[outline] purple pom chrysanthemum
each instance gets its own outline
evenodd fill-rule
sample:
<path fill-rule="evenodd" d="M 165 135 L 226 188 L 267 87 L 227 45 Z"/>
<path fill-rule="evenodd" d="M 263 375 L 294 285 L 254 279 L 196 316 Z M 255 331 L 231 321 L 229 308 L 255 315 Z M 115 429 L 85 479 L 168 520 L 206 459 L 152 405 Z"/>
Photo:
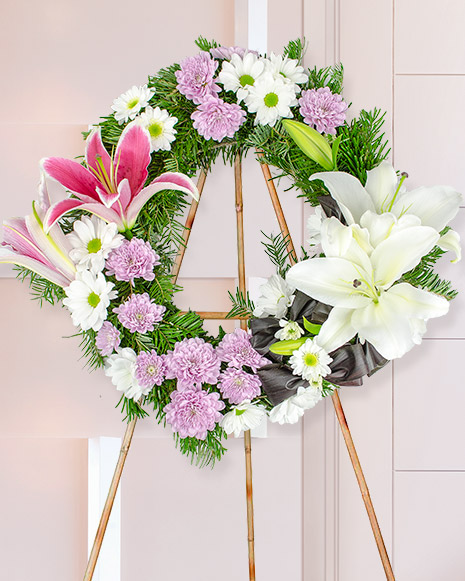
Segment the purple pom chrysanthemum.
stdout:
<path fill-rule="evenodd" d="M 221 59 L 230 60 L 233 54 L 238 54 L 242 59 L 246 53 L 250 52 L 254 54 L 258 57 L 259 55 L 258 51 L 250 50 L 236 46 L 230 47 L 222 46 L 217 47 L 210 49 L 210 54 L 215 58 Z"/>
<path fill-rule="evenodd" d="M 200 104 L 204 100 L 207 95 L 214 95 L 220 91 L 220 87 L 213 82 L 213 77 L 218 64 L 208 53 L 203 52 L 195 56 L 188 57 L 181 62 L 181 70 L 175 72 L 176 78 L 178 82 L 177 89 L 185 96 L 196 104 Z"/>
<path fill-rule="evenodd" d="M 106 262 L 106 267 L 108 275 L 114 275 L 117 280 L 134 282 L 134 278 L 143 278 L 149 281 L 153 280 L 155 276 L 153 272 L 154 267 L 160 264 L 160 258 L 154 251 L 149 242 L 134 237 L 131 241 L 126 240 L 116 249 L 111 252 Z"/>
<path fill-rule="evenodd" d="M 221 374 L 218 386 L 223 396 L 228 399 L 231 404 L 238 404 L 242 403 L 246 400 L 250 401 L 261 393 L 261 382 L 258 376 L 247 373 L 241 369 L 237 369 L 233 367 L 230 367 Z"/>
<path fill-rule="evenodd" d="M 223 416 L 218 412 L 225 407 L 223 402 L 219 399 L 219 393 L 208 393 L 203 390 L 185 390 L 171 392 L 171 402 L 164 407 L 164 411 L 166 414 L 166 420 L 171 426 L 174 432 L 177 432 L 181 438 L 191 437 L 195 437 L 201 440 L 205 439 L 208 431 L 214 430 L 216 424 Z"/>
<path fill-rule="evenodd" d="M 107 356 L 112 354 L 117 348 L 120 344 L 120 333 L 118 329 L 108 321 L 105 321 L 100 329 L 97 334 L 96 339 L 96 345 L 100 352 L 102 356 Z"/>
<path fill-rule="evenodd" d="M 346 116 L 345 113 L 348 107 L 339 94 L 333 94 L 327 86 L 322 88 L 308 90 L 302 92 L 302 96 L 299 100 L 300 110 L 305 122 L 309 125 L 314 126 L 318 132 L 336 135 L 335 128 L 343 124 Z"/>
<path fill-rule="evenodd" d="M 198 107 L 196 111 L 192 113 L 191 117 L 194 122 L 193 125 L 200 135 L 207 139 L 212 139 L 219 142 L 226 137 L 232 138 L 236 132 L 246 119 L 246 113 L 239 105 L 227 103 L 215 96 L 206 96 L 202 103 Z"/>
<path fill-rule="evenodd" d="M 162 320 L 166 307 L 156 304 L 152 301 L 147 293 L 131 295 L 123 304 L 118 307 L 113 309 L 114 313 L 118 314 L 118 319 L 123 326 L 132 332 L 145 333 L 154 329 L 154 325 Z"/>
<path fill-rule="evenodd" d="M 259 368 L 269 363 L 269 361 L 260 355 L 252 346 L 250 342 L 250 338 L 247 332 L 241 329 L 237 329 L 232 333 L 226 334 L 217 348 L 218 357 L 223 361 L 229 362 L 231 366 L 239 368 L 243 366 L 247 366 L 252 368 L 254 372 Z"/>
<path fill-rule="evenodd" d="M 185 339 L 175 345 L 174 350 L 168 353 L 165 358 L 167 369 L 166 378 L 177 378 L 178 390 L 201 388 L 202 383 L 216 384 L 220 371 L 221 362 L 212 346 L 201 339 L 197 337 L 195 338 Z"/>
<path fill-rule="evenodd" d="M 166 369 L 163 356 L 158 355 L 154 349 L 148 353 L 143 351 L 137 356 L 135 364 L 135 375 L 139 385 L 145 388 L 151 388 L 155 385 L 161 385 L 164 379 Z"/>

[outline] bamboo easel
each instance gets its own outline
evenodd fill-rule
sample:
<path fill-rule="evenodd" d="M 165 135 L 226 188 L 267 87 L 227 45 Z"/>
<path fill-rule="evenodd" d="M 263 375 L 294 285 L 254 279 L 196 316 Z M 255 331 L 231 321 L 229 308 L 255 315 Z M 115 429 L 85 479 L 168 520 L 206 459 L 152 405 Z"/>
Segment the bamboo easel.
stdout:
<path fill-rule="evenodd" d="M 387 581 L 395 581 L 394 576 L 368 488 L 337 390 L 332 396 L 334 408 L 364 502 L 385 573 Z M 135 417 L 127 426 L 114 474 L 102 514 L 84 577 L 84 581 L 91 581 L 96 567 L 98 557 L 129 449 L 137 421 Z M 242 183 L 242 166 L 240 156 L 237 156 L 234 164 L 238 270 L 239 289 L 245 297 L 246 291 Z M 251 441 L 250 429 L 244 433 L 244 443 L 246 470 L 246 489 L 248 541 L 249 581 L 255 581 L 254 525 L 252 476 Z M 287 247 L 291 264 L 297 263 L 297 256 L 273 180 L 268 165 L 260 161 L 261 151 L 256 151 L 282 235 L 287 241 Z M 180 247 L 173 268 L 173 282 L 177 280 L 197 211 L 199 202 L 193 200 L 186 220 L 183 238 L 183 243 Z M 222 320 L 226 318 L 227 312 L 197 312 L 204 319 Z M 199 201 L 205 184 L 206 172 L 202 170 L 198 178 Z M 240 320 L 241 329 L 248 329 L 245 317 L 233 317 Z"/>

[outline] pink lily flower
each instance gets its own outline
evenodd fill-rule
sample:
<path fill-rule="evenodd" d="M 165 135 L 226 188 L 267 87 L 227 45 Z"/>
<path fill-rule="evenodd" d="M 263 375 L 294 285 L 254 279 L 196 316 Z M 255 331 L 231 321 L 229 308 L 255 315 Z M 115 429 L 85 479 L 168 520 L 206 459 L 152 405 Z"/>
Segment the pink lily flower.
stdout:
<path fill-rule="evenodd" d="M 114 157 L 110 156 L 103 145 L 99 128 L 94 129 L 87 138 L 85 154 L 86 168 L 76 161 L 60 158 L 47 158 L 41 163 L 48 174 L 76 196 L 61 201 L 50 207 L 45 217 L 44 225 L 47 231 L 66 213 L 75 209 L 85 210 L 109 222 L 115 222 L 120 232 L 132 228 L 142 207 L 157 192 L 165 189 L 184 191 L 198 201 L 198 191 L 194 183 L 184 174 L 173 172 L 163 173 L 152 181 L 148 186 L 144 187 L 148 174 L 147 168 L 151 160 L 150 151 L 150 136 L 147 130 L 136 124 L 127 126 L 120 137 Z"/>
<path fill-rule="evenodd" d="M 0 246 L 0 263 L 16 264 L 27 268 L 63 288 L 67 286 L 75 279 L 76 269 L 68 254 L 72 247 L 58 224 L 54 225 L 47 234 L 44 229 L 43 220 L 51 205 L 46 186 L 44 177 L 42 176 L 39 192 L 39 202 L 33 202 L 33 213 L 23 218 L 14 218 L 4 221 L 4 239 Z"/>

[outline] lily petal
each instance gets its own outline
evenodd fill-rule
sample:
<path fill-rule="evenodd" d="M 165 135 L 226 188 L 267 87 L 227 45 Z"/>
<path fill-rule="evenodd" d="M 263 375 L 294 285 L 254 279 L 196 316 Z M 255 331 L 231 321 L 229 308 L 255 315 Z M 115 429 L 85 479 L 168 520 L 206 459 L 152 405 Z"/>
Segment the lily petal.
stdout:
<path fill-rule="evenodd" d="M 401 357 L 414 346 L 414 334 L 408 318 L 403 314 L 399 314 L 399 304 L 403 303 L 403 299 L 388 292 L 383 292 L 376 303 L 372 302 L 364 308 L 354 311 L 351 320 L 361 339 L 370 342 L 383 357 L 389 360 Z"/>
<path fill-rule="evenodd" d="M 327 319 L 323 324 L 315 340 L 317 344 L 329 353 L 333 351 L 354 337 L 357 331 L 352 325 L 351 321 L 354 310 L 340 307 L 334 307 L 329 314 Z"/>
<path fill-rule="evenodd" d="M 101 168 L 97 160 L 100 160 L 109 178 L 111 174 L 111 158 L 104 146 L 101 137 L 101 132 L 100 127 L 93 129 L 86 141 L 85 158 L 87 166 L 94 169 L 100 173 Z"/>
<path fill-rule="evenodd" d="M 461 255 L 460 236 L 455 230 L 450 230 L 439 238 L 438 245 L 442 250 L 455 252 L 456 258 L 451 261 L 453 264 L 461 260 Z"/>
<path fill-rule="evenodd" d="M 355 291 L 353 280 L 360 278 L 360 270 L 357 266 L 345 259 L 332 257 L 334 258 L 317 258 L 302 261 L 291 267 L 286 276 L 286 281 L 297 289 L 322 302 L 334 306 L 352 308 L 361 308 L 370 302 L 369 298 Z"/>
<path fill-rule="evenodd" d="M 84 205 L 84 202 L 78 199 L 70 198 L 58 202 L 49 208 L 45 215 L 44 222 L 44 228 L 46 233 L 48 233 L 58 220 L 68 212 L 74 209 L 79 208 Z"/>
<path fill-rule="evenodd" d="M 41 165 L 48 175 L 57 181 L 66 188 L 75 194 L 83 201 L 98 200 L 96 189 L 100 184 L 96 178 L 92 173 L 77 162 L 63 158 L 53 157 L 42 160 Z"/>
<path fill-rule="evenodd" d="M 129 229 L 133 226 L 141 209 L 148 200 L 156 193 L 163 190 L 176 190 L 184 192 L 191 195 L 194 199 L 198 201 L 199 197 L 198 191 L 196 186 L 192 180 L 183 174 L 174 172 L 167 172 L 157 177 L 134 198 L 127 208 L 127 222 Z"/>
<path fill-rule="evenodd" d="M 119 199 L 120 195 L 119 191 L 112 193 L 110 193 L 103 189 L 99 186 L 97 186 L 96 190 L 100 200 L 103 205 L 108 208 L 111 208 L 115 202 Z"/>
<path fill-rule="evenodd" d="M 43 263 L 47 262 L 46 256 L 42 250 L 38 248 L 32 239 L 26 225 L 26 222 L 24 218 L 13 218 L 4 221 L 4 239 L 2 244 L 13 247 L 17 252 L 21 254 Z"/>
<path fill-rule="evenodd" d="M 358 179 L 348 173 L 342 172 L 323 172 L 310 175 L 310 180 L 318 179 L 323 181 L 332 196 L 338 204 L 348 224 L 359 223 L 362 215 L 368 210 L 375 211 L 375 207 L 371 198 Z"/>
<path fill-rule="evenodd" d="M 412 269 L 419 263 L 420 259 L 424 256 L 432 249 L 439 239 L 439 234 L 432 228 L 425 226 L 414 226 L 414 227 L 403 229 L 393 233 L 376 247 L 371 256 L 371 261 L 373 265 L 375 285 L 382 288 L 387 289 L 406 272 Z"/>
<path fill-rule="evenodd" d="M 150 136 L 147 130 L 140 125 L 128 125 L 124 130 L 119 140 L 115 155 L 115 164 L 117 168 L 117 183 L 126 178 L 129 183 L 133 198 L 142 190 L 148 175 L 147 167 L 151 160 L 150 153 L 151 143 Z"/>
<path fill-rule="evenodd" d="M 371 197 L 377 213 L 388 211 L 389 206 L 396 191 L 398 180 L 395 170 L 389 162 L 383 161 L 375 168 L 367 172 L 367 179 L 365 188 Z"/>
<path fill-rule="evenodd" d="M 434 294 L 425 290 L 417 288 L 407 283 L 401 283 L 393 286 L 387 292 L 391 298 L 394 296 L 400 299 L 397 303 L 397 312 L 403 316 L 425 320 L 445 315 L 449 309 L 449 302 L 443 297 Z"/>
<path fill-rule="evenodd" d="M 434 228 L 439 232 L 455 217 L 463 198 L 461 194 L 452 188 L 447 186 L 436 186 L 432 187 L 420 187 L 411 191 L 402 194 L 393 206 L 392 210 L 398 217 L 405 213 L 410 213 L 419 216 L 423 225 L 429 226 Z"/>
<path fill-rule="evenodd" d="M 44 278 L 63 288 L 68 286 L 71 281 L 59 272 L 32 258 L 15 252 L 5 247 L 0 247 L 0 263 L 14 264 L 17 265 L 22 266 L 38 274 Z"/>

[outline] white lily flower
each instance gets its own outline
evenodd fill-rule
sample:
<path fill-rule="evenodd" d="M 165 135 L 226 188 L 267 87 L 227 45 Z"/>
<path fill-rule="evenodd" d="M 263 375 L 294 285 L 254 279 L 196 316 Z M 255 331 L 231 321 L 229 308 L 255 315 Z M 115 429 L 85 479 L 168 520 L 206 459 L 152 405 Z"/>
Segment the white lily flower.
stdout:
<path fill-rule="evenodd" d="M 313 174 L 310 178 L 322 180 L 332 196 L 337 202 L 348 224 L 361 224 L 361 218 L 367 210 L 378 214 L 391 213 L 398 217 L 406 215 L 413 215 L 419 217 L 422 225 L 433 228 L 440 233 L 445 227 L 456 215 L 463 198 L 461 194 L 451 187 L 445 186 L 420 187 L 408 192 L 403 185 L 404 177 L 399 181 L 394 168 L 384 160 L 379 166 L 367 172 L 367 181 L 364 188 L 357 178 L 345 172 L 325 172 Z M 457 251 L 458 242 L 452 248 L 446 247 Z M 446 245 L 450 238 L 446 239 Z M 457 240 L 458 235 L 454 234 Z"/>
<path fill-rule="evenodd" d="M 390 223 L 390 233 L 374 247 L 370 240 L 370 230 L 356 225 L 344 226 L 335 218 L 325 219 L 322 228 L 322 248 L 327 258 L 316 258 L 300 262 L 290 269 L 287 276 L 287 282 L 312 297 L 334 307 L 315 341 L 329 353 L 351 339 L 357 334 L 361 340 L 369 341 L 384 358 L 391 359 L 401 357 L 416 344 L 420 342 L 425 329 L 424 322 L 431 318 L 441 316 L 447 313 L 449 305 L 447 300 L 434 294 L 414 287 L 407 283 L 394 284 L 406 272 L 412 269 L 438 242 L 439 235 L 433 227 L 418 225 L 418 218 L 406 217 L 397 221 L 393 215 L 377 217 Z M 369 213 L 362 220 L 371 226 L 377 219 Z"/>

